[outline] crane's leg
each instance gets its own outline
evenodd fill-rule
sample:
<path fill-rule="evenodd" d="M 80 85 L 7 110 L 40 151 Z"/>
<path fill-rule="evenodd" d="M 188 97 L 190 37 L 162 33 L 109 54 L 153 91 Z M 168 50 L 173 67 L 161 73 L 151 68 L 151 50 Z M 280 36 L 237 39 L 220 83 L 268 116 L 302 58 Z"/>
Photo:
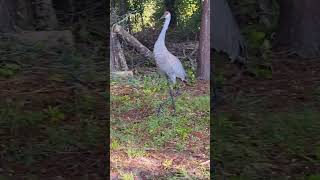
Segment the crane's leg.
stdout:
<path fill-rule="evenodd" d="M 166 76 L 167 80 L 168 87 L 169 89 L 169 93 L 173 108 L 174 113 L 174 115 L 176 111 L 175 100 L 174 101 L 173 87 L 171 85 L 170 80 L 168 76 Z M 164 104 L 167 103 L 168 99 L 167 101 L 161 103 L 157 109 L 156 112 L 157 110 L 157 116 L 159 116 Z"/>
<path fill-rule="evenodd" d="M 163 107 L 164 102 L 162 102 L 156 110 L 157 114 L 158 118 L 159 117 L 161 110 Z"/>
<path fill-rule="evenodd" d="M 175 115 L 176 109 L 175 102 L 173 92 L 173 87 L 171 85 L 170 80 L 168 76 L 166 76 L 167 80 L 168 87 L 169 89 L 169 93 L 171 100 L 173 108 L 174 113 Z"/>
<path fill-rule="evenodd" d="M 180 86 L 179 84 L 176 88 L 175 94 L 175 98 L 176 97 L 181 95 Z"/>

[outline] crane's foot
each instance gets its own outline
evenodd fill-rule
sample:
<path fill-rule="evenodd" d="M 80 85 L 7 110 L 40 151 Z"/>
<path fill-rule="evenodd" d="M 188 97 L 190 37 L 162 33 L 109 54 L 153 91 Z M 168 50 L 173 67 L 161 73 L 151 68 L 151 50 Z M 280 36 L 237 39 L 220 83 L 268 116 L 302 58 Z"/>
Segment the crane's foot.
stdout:
<path fill-rule="evenodd" d="M 176 116 L 176 110 L 174 106 L 173 111 L 173 116 Z"/>
<path fill-rule="evenodd" d="M 162 106 L 166 103 L 164 102 L 160 104 L 156 109 L 156 110 L 157 117 L 159 117 L 162 112 L 162 111 L 164 107 Z M 174 103 L 172 106 L 173 117 L 174 116 L 176 115 L 176 108 Z"/>
<path fill-rule="evenodd" d="M 159 117 L 162 112 L 163 106 L 165 103 L 166 102 L 162 102 L 156 109 L 157 116 Z"/>
<path fill-rule="evenodd" d="M 181 95 L 183 93 L 179 90 L 181 89 L 177 89 L 175 93 L 175 97 L 177 97 Z"/>

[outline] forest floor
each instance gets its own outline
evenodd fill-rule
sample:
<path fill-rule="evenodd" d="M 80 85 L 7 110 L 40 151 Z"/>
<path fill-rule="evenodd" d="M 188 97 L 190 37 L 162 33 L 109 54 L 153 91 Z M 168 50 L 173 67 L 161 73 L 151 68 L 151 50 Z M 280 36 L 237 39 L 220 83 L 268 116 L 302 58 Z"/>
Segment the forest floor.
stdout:
<path fill-rule="evenodd" d="M 273 57 L 272 61 L 265 65 L 260 65 L 263 63 L 256 63 L 256 65 L 250 65 L 240 78 L 235 78 L 237 70 L 236 66 L 221 58 L 216 58 L 216 81 L 219 88 L 219 100 L 216 113 L 213 118 L 213 146 L 212 153 L 217 164 L 215 168 L 216 172 L 216 179 L 239 179 L 243 180 L 258 179 L 299 179 L 303 180 L 320 179 L 320 74 L 320 59 L 304 60 L 296 58 Z"/>
<path fill-rule="evenodd" d="M 17 180 L 24 179 L 93 179 L 101 179 L 100 173 L 104 173 L 105 160 L 104 156 L 105 146 L 101 143 L 105 141 L 108 115 L 106 109 L 107 95 L 105 86 L 106 76 L 105 64 L 105 59 L 97 56 L 92 56 L 96 53 L 86 48 L 86 54 L 68 51 L 68 48 L 49 49 L 40 44 L 28 45 L 17 42 L 2 40 L 0 46 L 0 120 L 0 179 L 13 179 Z"/>
<path fill-rule="evenodd" d="M 145 76 L 141 75 L 128 80 L 121 81 L 117 80 L 111 82 L 111 154 L 111 179 L 178 179 L 182 178 L 209 179 L 210 172 L 209 161 L 210 133 L 209 129 L 210 117 L 210 106 L 209 83 L 204 81 L 195 81 L 188 85 L 180 83 L 180 95 L 175 97 L 176 101 L 176 115 L 173 114 L 170 100 L 163 108 L 161 114 L 157 115 L 156 109 L 160 104 L 168 99 L 168 91 L 166 79 L 150 72 Z"/>

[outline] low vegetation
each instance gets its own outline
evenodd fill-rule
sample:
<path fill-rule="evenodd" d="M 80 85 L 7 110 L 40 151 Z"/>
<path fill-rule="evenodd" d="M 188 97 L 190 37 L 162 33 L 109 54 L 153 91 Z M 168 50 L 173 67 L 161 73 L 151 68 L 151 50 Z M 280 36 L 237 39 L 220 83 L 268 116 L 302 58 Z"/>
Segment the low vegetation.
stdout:
<path fill-rule="evenodd" d="M 174 116 L 168 94 L 168 89 L 166 79 L 157 75 L 152 75 L 136 77 L 123 81 L 112 81 L 111 89 L 111 161 L 112 173 L 116 176 L 123 173 L 133 173 L 133 177 L 166 178 L 190 177 L 209 179 L 209 166 L 199 164 L 209 160 L 209 120 L 210 102 L 208 85 L 199 82 L 192 85 L 194 89 L 193 91 L 181 84 L 180 86 L 181 95 L 176 97 L 176 113 Z M 156 110 L 162 102 L 167 102 L 158 117 Z M 207 87 L 201 90 L 199 86 Z M 156 168 L 150 170 L 151 166 Z"/>
<path fill-rule="evenodd" d="M 59 176 L 67 178 L 73 178 L 85 175 L 93 179 L 97 178 L 101 164 L 101 145 L 105 138 L 106 122 L 102 117 L 106 117 L 105 108 L 106 100 L 103 95 L 105 80 L 103 72 L 98 68 L 99 60 L 98 55 L 94 56 L 78 52 L 65 48 L 48 49 L 38 44 L 34 45 L 26 44 L 7 39 L 3 39 L 0 44 L 1 48 L 0 54 L 1 58 L 0 65 L 0 123 L 1 165 L 1 179 L 41 179 Z"/>
<path fill-rule="evenodd" d="M 304 180 L 319 179 L 320 164 L 319 151 L 320 126 L 319 99 L 317 95 L 319 84 L 312 80 L 313 77 L 319 77 L 309 71 L 303 71 L 302 67 L 306 69 L 319 69 L 319 63 L 312 64 L 296 59 L 284 59 L 272 61 L 273 69 L 272 78 L 261 76 L 256 76 L 244 73 L 242 77 L 232 84 L 229 83 L 231 78 L 230 74 L 234 72 L 233 66 L 219 59 L 219 61 L 217 69 L 224 69 L 217 74 L 220 94 L 217 113 L 213 117 L 212 128 L 212 146 L 211 153 L 215 161 L 215 178 L 220 179 L 224 178 L 229 179 L 299 179 Z M 288 64 L 292 68 L 298 71 L 291 71 L 286 68 Z"/>

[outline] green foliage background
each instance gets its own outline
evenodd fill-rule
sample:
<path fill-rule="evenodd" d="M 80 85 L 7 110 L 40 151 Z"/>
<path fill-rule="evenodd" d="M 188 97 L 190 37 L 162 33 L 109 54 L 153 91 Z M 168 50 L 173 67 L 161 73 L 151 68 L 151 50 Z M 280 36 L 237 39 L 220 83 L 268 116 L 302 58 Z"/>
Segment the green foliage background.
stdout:
<path fill-rule="evenodd" d="M 133 32 L 139 32 L 146 28 L 153 28 L 157 27 L 162 26 L 162 21 L 159 21 L 159 19 L 165 10 L 165 2 L 162 0 L 140 0 L 136 1 L 132 0 L 129 0 L 127 5 L 128 7 L 128 12 L 132 12 L 134 14 L 131 20 L 131 24 Z M 176 0 L 174 5 L 174 9 L 177 16 L 177 30 L 182 30 L 186 33 L 195 33 L 200 30 L 201 7 L 201 0 Z"/>

